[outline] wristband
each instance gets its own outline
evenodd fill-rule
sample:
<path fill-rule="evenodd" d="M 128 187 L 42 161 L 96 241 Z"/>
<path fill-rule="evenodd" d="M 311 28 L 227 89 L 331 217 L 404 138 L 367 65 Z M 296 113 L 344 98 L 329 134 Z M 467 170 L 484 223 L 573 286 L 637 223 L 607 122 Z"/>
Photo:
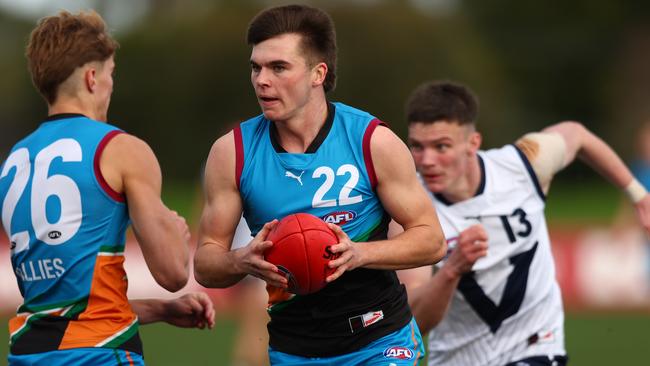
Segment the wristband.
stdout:
<path fill-rule="evenodd" d="M 640 183 L 637 179 L 633 179 L 624 189 L 625 192 L 628 196 L 635 204 L 642 200 L 646 195 L 648 193 L 644 186 L 640 184 Z"/>

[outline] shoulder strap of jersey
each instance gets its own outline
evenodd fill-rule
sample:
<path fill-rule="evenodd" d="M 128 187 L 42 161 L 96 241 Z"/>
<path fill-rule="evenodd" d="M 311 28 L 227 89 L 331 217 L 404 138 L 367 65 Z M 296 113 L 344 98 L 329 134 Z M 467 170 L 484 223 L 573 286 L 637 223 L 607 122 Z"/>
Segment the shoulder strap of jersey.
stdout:
<path fill-rule="evenodd" d="M 103 176 L 101 172 L 100 166 L 100 162 L 101 156 L 105 148 L 110 141 L 116 136 L 124 132 L 120 130 L 116 129 L 109 132 L 105 135 L 99 143 L 96 150 L 93 163 L 94 170 L 95 176 L 97 181 L 105 192 L 113 199 L 118 202 L 122 203 L 126 201 L 124 194 L 117 192 L 110 187 Z"/>
<path fill-rule="evenodd" d="M 240 184 L 241 176 L 243 171 L 244 163 L 244 152 L 242 136 L 241 127 L 239 124 L 237 127 L 233 129 L 234 140 L 235 144 L 236 156 L 236 173 L 235 177 L 238 190 L 240 189 Z"/>
<path fill-rule="evenodd" d="M 372 189 L 374 190 L 377 184 L 377 180 L 371 153 L 370 144 L 371 138 L 373 133 L 377 126 L 381 125 L 387 127 L 389 126 L 375 117 L 368 125 L 364 134 L 363 139 L 362 146 L 365 164 L 367 173 L 370 180 Z"/>

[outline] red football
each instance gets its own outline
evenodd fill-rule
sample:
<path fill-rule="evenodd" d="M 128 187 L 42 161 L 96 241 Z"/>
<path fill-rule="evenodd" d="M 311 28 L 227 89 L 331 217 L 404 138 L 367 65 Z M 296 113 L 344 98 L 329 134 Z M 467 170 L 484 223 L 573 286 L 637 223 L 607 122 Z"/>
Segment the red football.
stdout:
<path fill-rule="evenodd" d="M 325 279 L 336 270 L 328 267 L 328 263 L 340 255 L 331 252 L 330 247 L 338 242 L 336 235 L 319 217 L 304 213 L 298 213 L 285 216 L 267 236 L 268 240 L 273 242 L 273 246 L 265 252 L 265 259 L 269 262 L 275 264 L 288 280 L 288 291 L 297 294 L 307 294 L 315 292 L 323 288 L 326 284 Z"/>

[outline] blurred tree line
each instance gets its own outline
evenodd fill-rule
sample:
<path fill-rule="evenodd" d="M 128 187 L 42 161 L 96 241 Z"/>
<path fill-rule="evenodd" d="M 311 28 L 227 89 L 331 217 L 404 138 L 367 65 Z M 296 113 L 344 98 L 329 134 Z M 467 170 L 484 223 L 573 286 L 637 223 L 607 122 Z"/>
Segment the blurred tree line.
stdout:
<path fill-rule="evenodd" d="M 336 22 L 339 43 L 338 86 L 329 98 L 369 111 L 388 123 L 402 138 L 407 134 L 402 108 L 409 92 L 422 81 L 433 79 L 450 79 L 469 84 L 481 98 L 479 126 L 484 135 L 484 147 L 511 142 L 525 132 L 565 119 L 579 120 L 608 141 L 626 157 L 630 157 L 635 127 L 650 116 L 650 2 L 605 0 L 576 0 L 565 2 L 495 0 L 379 1 L 323 1 L 309 2 L 327 10 Z M 245 44 L 245 32 L 250 18 L 274 1 L 240 1 L 154 0 L 149 12 L 136 26 L 115 34 L 121 45 L 116 57 L 115 87 L 109 116 L 110 122 L 148 141 L 160 159 L 164 175 L 170 179 L 188 181 L 198 179 L 201 165 L 215 139 L 241 121 L 259 113 L 249 76 L 250 47 Z M 46 107 L 32 87 L 26 68 L 24 50 L 33 22 L 0 13 L 0 122 L 0 156 L 5 157 L 12 144 L 38 125 L 46 113 Z M 571 179 L 582 178 L 585 170 L 573 169 L 566 175 Z"/>

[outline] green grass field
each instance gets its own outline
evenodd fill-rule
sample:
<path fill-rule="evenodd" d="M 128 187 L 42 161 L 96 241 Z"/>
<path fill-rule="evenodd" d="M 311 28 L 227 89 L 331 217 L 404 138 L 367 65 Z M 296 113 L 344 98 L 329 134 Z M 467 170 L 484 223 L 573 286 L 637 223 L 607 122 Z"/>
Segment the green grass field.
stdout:
<path fill-rule="evenodd" d="M 571 366 L 650 365 L 650 312 L 643 314 L 627 314 L 623 313 L 605 314 L 572 313 L 567 315 L 566 324 L 567 347 L 569 352 Z M 218 318 L 216 327 L 211 331 L 189 330 L 175 328 L 162 324 L 149 325 L 142 328 L 141 335 L 145 345 L 145 356 L 149 366 L 183 365 L 193 365 L 230 366 L 230 357 L 237 325 L 231 318 Z M 605 183 L 588 182 L 589 184 L 556 184 L 551 190 L 547 204 L 547 215 L 550 227 L 559 226 L 566 227 L 590 225 L 606 226 L 611 222 L 611 218 L 618 206 L 621 196 L 615 189 Z M 193 183 L 173 183 L 164 186 L 164 198 L 168 205 L 187 218 L 192 227 L 197 223 L 200 203 L 198 186 Z M 0 333 L 0 344 L 7 345 L 7 332 Z M 0 348 L 0 360 L 6 359 L 7 347 Z M 0 320 L 6 327 L 6 318 Z"/>
<path fill-rule="evenodd" d="M 633 366 L 650 365 L 650 314 L 581 314 L 575 313 L 567 315 L 566 326 L 567 347 L 570 357 L 570 366 L 606 366 L 617 365 Z M 230 355 L 237 326 L 233 320 L 220 318 L 212 331 L 190 330 L 174 328 L 163 324 L 150 325 L 142 327 L 141 335 L 144 343 L 147 364 L 151 366 L 183 365 L 190 366 L 230 366 Z M 7 334 L 3 331 L 0 335 L 0 343 L 7 344 Z M 7 349 L 3 346 L 0 350 L 0 359 L 6 359 Z M 2 320 L 6 325 L 6 319 Z"/>

